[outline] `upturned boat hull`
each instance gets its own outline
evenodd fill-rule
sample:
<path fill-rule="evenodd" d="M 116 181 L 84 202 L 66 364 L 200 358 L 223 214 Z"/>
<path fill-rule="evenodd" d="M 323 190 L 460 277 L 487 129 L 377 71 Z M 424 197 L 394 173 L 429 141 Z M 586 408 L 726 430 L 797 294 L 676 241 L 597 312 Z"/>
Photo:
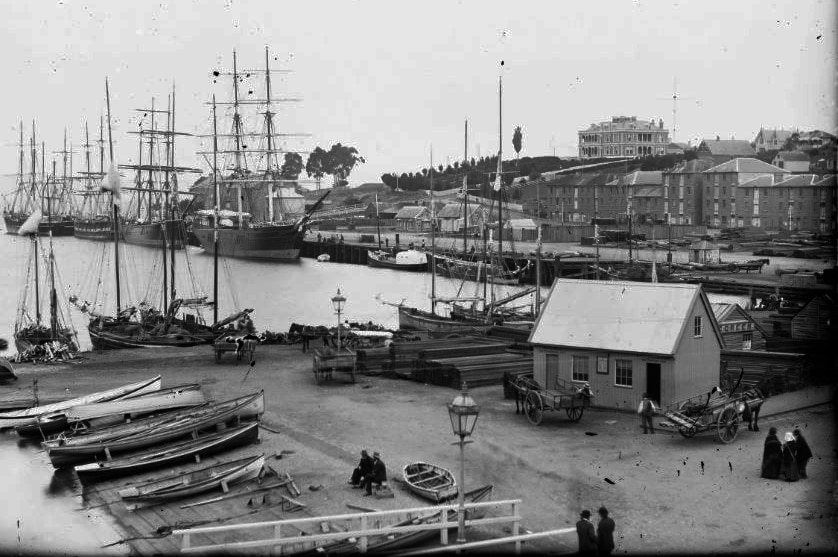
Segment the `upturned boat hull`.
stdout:
<path fill-rule="evenodd" d="M 290 261 L 298 260 L 304 237 L 304 231 L 292 224 L 285 225 L 269 225 L 248 227 L 239 229 L 235 228 L 218 228 L 218 254 L 227 257 L 251 259 L 257 260 Z M 212 253 L 214 249 L 214 228 L 203 227 L 193 224 L 192 231 L 203 249 L 208 253 Z"/>

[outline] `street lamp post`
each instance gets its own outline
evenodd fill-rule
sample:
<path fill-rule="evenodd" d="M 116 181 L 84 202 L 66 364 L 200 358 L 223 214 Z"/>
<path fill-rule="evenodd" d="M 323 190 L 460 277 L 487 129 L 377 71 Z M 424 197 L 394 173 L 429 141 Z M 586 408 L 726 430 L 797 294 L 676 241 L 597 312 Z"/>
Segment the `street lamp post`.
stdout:
<path fill-rule="evenodd" d="M 346 299 L 341 293 L 338 287 L 336 295 L 331 298 L 331 301 L 335 310 L 337 314 L 338 319 L 337 340 L 337 348 L 339 352 L 341 348 L 341 313 L 344 305 L 346 301 Z"/>
<path fill-rule="evenodd" d="M 458 498 L 458 530 L 457 543 L 465 543 L 465 508 L 464 498 L 465 486 L 464 479 L 465 475 L 464 446 L 468 441 L 465 439 L 471 435 L 476 424 L 479 412 L 479 407 L 469 395 L 466 383 L 463 382 L 462 390 L 448 406 L 448 410 L 454 434 L 459 436 L 460 456 L 460 468 Z"/>

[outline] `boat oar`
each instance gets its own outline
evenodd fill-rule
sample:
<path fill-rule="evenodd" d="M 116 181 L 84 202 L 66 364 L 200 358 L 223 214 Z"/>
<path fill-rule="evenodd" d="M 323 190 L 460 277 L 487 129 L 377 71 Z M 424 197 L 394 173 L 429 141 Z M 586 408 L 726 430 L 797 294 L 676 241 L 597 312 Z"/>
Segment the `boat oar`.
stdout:
<path fill-rule="evenodd" d="M 174 530 L 179 529 L 185 529 L 228 520 L 239 518 L 259 512 L 257 508 L 242 514 L 226 517 L 194 521 L 181 521 L 171 525 L 164 525 L 157 528 L 154 535 L 148 536 L 139 536 L 127 538 L 123 538 L 119 540 L 102 545 L 101 547 L 105 548 L 136 540 L 155 539 L 159 539 L 171 535 Z"/>

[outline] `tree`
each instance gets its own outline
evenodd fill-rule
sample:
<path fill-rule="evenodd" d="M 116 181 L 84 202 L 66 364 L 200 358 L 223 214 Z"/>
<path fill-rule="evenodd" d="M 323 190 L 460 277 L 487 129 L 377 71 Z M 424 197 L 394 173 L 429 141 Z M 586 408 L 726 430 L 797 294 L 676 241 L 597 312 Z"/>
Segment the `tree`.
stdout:
<path fill-rule="evenodd" d="M 280 170 L 280 177 L 285 180 L 297 180 L 303 169 L 302 157 L 297 153 L 288 152 L 290 153 L 285 153 L 284 161 Z"/>
<path fill-rule="evenodd" d="M 513 133 L 512 141 L 514 149 L 516 153 L 516 159 L 518 158 L 522 147 L 522 126 L 516 126 Z"/>
<path fill-rule="evenodd" d="M 310 154 L 306 163 L 305 170 L 308 177 L 313 177 L 319 182 L 327 172 L 326 167 L 327 152 L 318 146 Z"/>
<path fill-rule="evenodd" d="M 381 181 L 387 186 L 393 189 L 395 189 L 397 185 L 397 180 L 396 175 L 390 173 L 386 173 L 381 176 Z"/>
<path fill-rule="evenodd" d="M 343 186 L 347 184 L 347 179 L 355 167 L 359 164 L 365 163 L 365 159 L 361 156 L 355 147 L 348 146 L 344 146 L 340 143 L 335 143 L 326 154 L 325 164 L 323 168 L 326 173 L 332 175 L 336 186 Z"/>

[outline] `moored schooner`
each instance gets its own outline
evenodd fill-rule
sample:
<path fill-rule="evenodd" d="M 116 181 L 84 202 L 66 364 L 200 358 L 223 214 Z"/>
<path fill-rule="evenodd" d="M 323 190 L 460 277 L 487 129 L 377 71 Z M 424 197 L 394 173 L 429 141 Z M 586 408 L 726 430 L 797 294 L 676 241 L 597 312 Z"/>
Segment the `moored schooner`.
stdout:
<path fill-rule="evenodd" d="M 232 143 L 231 148 L 199 153 L 203 155 L 218 154 L 228 160 L 222 167 L 221 175 L 211 177 L 213 187 L 220 185 L 218 208 L 197 210 L 190 229 L 204 249 L 222 256 L 263 260 L 293 261 L 298 259 L 309 219 L 328 194 L 329 190 L 306 212 L 304 206 L 304 198 L 295 191 L 302 157 L 296 152 L 288 150 L 278 143 L 286 138 L 306 136 L 304 134 L 280 133 L 274 120 L 276 103 L 295 102 L 297 98 L 277 98 L 272 96 L 271 75 L 277 71 L 270 68 L 268 48 L 265 49 L 265 97 L 261 99 L 249 98 L 245 100 L 239 98 L 240 81 L 246 76 L 261 74 L 262 70 L 238 70 L 234 51 L 232 72 L 214 72 L 214 75 L 232 76 L 233 90 L 232 101 L 221 103 L 232 108 L 232 133 L 222 135 L 215 133 L 211 136 L 216 143 L 220 137 Z M 263 127 L 261 132 L 246 131 L 242 106 L 263 106 Z M 250 141 L 258 142 L 256 148 L 247 147 Z M 285 154 L 283 165 L 279 163 L 279 154 Z M 298 167 L 296 174 L 292 169 Z"/>

